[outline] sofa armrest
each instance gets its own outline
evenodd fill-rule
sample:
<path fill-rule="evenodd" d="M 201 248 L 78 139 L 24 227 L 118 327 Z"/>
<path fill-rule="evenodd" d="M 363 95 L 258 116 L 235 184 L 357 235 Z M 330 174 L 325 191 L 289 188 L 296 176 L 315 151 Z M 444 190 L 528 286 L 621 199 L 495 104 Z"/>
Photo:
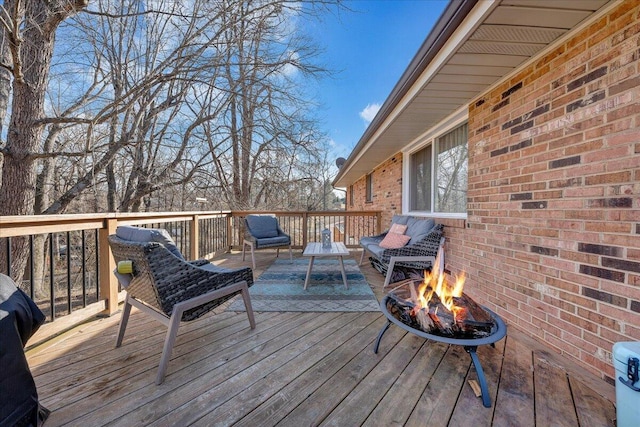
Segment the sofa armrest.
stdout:
<path fill-rule="evenodd" d="M 392 277 L 394 268 L 396 264 L 400 265 L 400 264 L 409 262 L 411 266 L 412 265 L 417 267 L 428 268 L 432 268 L 435 263 L 436 257 L 434 256 L 392 256 L 389 263 L 383 287 L 388 286 Z M 424 263 L 424 267 L 420 265 Z"/>

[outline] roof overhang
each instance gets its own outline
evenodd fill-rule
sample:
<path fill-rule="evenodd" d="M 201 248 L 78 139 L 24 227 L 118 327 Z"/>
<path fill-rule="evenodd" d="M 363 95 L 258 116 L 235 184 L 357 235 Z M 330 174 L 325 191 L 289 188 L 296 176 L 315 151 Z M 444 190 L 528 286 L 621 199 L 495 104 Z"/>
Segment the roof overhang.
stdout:
<path fill-rule="evenodd" d="M 453 113 L 466 106 L 475 98 L 594 15 L 614 0 L 451 0 L 404 73 L 332 182 L 335 187 L 346 187 L 368 173 Z"/>

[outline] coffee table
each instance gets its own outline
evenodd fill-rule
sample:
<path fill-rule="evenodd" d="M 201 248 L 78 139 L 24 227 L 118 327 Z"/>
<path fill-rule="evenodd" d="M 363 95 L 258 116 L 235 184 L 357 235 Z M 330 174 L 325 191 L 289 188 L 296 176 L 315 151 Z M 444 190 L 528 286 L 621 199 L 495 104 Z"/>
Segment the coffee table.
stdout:
<path fill-rule="evenodd" d="M 343 257 L 349 255 L 349 252 L 343 242 L 333 242 L 330 248 L 323 248 L 322 244 L 317 242 L 312 242 L 307 245 L 303 253 L 303 256 L 310 257 L 309 263 L 304 285 L 304 289 L 306 290 L 310 277 L 315 257 L 338 257 L 339 261 L 344 285 L 347 290 L 348 288 L 346 274 L 344 266 Z"/>

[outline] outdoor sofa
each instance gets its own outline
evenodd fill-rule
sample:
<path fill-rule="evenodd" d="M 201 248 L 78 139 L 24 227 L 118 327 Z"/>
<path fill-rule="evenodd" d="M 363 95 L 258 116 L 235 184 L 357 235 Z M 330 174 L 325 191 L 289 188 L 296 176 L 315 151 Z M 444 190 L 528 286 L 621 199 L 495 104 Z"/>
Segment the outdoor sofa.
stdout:
<path fill-rule="evenodd" d="M 389 229 L 383 233 L 375 236 L 362 237 L 359 242 L 363 249 L 360 264 L 363 263 L 365 256 L 368 252 L 373 266 L 386 276 L 384 285 L 387 286 L 391 281 L 395 267 L 401 267 L 419 270 L 432 269 L 439 251 L 440 272 L 444 270 L 444 255 L 443 246 L 445 241 L 443 234 L 444 228 L 443 224 L 436 224 L 435 220 L 403 215 L 394 215 Z"/>

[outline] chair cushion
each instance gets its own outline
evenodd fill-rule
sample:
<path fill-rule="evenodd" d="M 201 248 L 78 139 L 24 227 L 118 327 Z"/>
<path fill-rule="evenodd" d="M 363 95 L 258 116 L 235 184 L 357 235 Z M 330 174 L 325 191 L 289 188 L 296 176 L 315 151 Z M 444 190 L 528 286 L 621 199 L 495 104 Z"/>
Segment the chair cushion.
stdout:
<path fill-rule="evenodd" d="M 419 242 L 427 238 L 427 237 L 434 236 L 439 233 L 441 236 L 443 231 L 438 229 L 438 225 L 436 224 L 431 229 L 425 233 L 414 236 L 411 237 L 411 241 L 408 243 L 411 245 L 417 244 Z M 436 240 L 438 241 L 440 240 L 439 236 Z"/>
<path fill-rule="evenodd" d="M 246 218 L 250 231 L 251 235 L 258 239 L 267 238 L 278 237 L 278 232 L 277 221 L 275 217 L 264 215 L 248 215 Z"/>
<path fill-rule="evenodd" d="M 435 221 L 433 219 L 429 219 L 425 220 L 416 218 L 411 218 L 408 223 L 408 227 L 406 233 L 411 239 L 409 244 L 413 244 L 423 239 L 435 225 Z"/>
<path fill-rule="evenodd" d="M 123 240 L 138 242 L 154 242 L 159 243 L 166 247 L 172 254 L 181 259 L 185 259 L 184 258 L 167 231 L 163 229 L 149 229 L 140 227 L 128 226 L 118 226 L 116 229 L 116 235 Z"/>
<path fill-rule="evenodd" d="M 210 263 L 197 267 L 208 271 L 219 273 L 231 272 L 232 270 L 222 267 L 216 265 L 212 263 Z"/>
<path fill-rule="evenodd" d="M 383 238 L 375 236 L 365 236 L 360 239 L 360 245 L 364 247 L 366 250 L 371 245 L 376 246 L 380 245 L 379 244 L 383 239 Z"/>
<path fill-rule="evenodd" d="M 257 239 L 256 244 L 256 248 L 261 248 L 278 246 L 282 246 L 290 244 L 290 237 L 285 235 L 284 236 L 280 236 L 264 238 Z"/>
<path fill-rule="evenodd" d="M 408 222 L 411 217 L 410 216 L 402 215 L 394 215 L 391 222 L 392 224 L 396 224 L 407 225 Z"/>
<path fill-rule="evenodd" d="M 389 232 L 382 241 L 379 246 L 386 249 L 395 249 L 400 248 L 404 246 L 408 243 L 411 238 L 410 236 L 398 233 Z"/>
<path fill-rule="evenodd" d="M 376 258 L 381 259 L 382 255 L 385 250 L 385 248 L 384 248 L 379 245 L 375 244 L 370 244 L 372 245 L 367 246 L 367 250 L 373 254 Z"/>

